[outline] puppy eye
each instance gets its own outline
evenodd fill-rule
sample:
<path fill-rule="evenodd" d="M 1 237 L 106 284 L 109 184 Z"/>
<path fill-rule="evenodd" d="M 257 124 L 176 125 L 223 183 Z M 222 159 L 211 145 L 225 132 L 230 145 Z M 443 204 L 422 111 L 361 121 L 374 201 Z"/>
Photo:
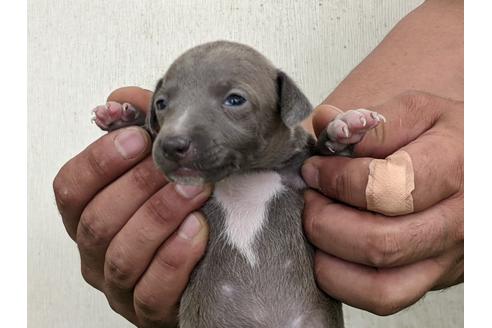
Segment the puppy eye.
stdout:
<path fill-rule="evenodd" d="M 246 102 L 246 99 L 240 95 L 236 94 L 230 94 L 224 101 L 224 105 L 227 106 L 232 107 L 236 107 L 240 106 Z"/>
<path fill-rule="evenodd" d="M 159 99 L 155 100 L 155 106 L 156 110 L 164 110 L 166 108 L 167 104 L 166 100 L 163 98 L 157 98 Z"/>

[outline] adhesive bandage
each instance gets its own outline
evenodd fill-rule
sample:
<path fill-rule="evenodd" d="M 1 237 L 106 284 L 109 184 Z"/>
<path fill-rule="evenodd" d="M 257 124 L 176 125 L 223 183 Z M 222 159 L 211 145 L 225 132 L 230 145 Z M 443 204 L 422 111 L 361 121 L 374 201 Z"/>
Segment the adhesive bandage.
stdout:
<path fill-rule="evenodd" d="M 369 166 L 369 175 L 366 192 L 367 209 L 376 212 L 389 216 L 394 216 L 412 213 L 414 210 L 413 198 L 411 193 L 415 189 L 414 180 L 414 172 L 411 158 L 406 151 L 400 150 L 391 155 L 385 159 L 374 159 Z"/>

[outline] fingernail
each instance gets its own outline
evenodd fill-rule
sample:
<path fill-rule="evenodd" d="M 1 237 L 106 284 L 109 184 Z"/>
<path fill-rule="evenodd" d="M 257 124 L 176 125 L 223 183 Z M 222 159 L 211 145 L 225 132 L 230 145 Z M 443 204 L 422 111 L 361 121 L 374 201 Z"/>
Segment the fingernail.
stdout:
<path fill-rule="evenodd" d="M 202 229 L 202 225 L 199 219 L 194 214 L 190 214 L 184 221 L 181 225 L 178 231 L 178 235 L 184 239 L 188 240 L 192 240 L 201 230 Z"/>
<path fill-rule="evenodd" d="M 178 193 L 185 198 L 190 199 L 194 198 L 204 190 L 204 186 L 202 185 L 185 185 L 177 184 L 176 183 L 175 188 Z"/>
<path fill-rule="evenodd" d="M 140 129 L 136 128 L 126 128 L 119 133 L 114 140 L 115 147 L 122 157 L 126 159 L 130 159 L 135 157 L 143 152 L 147 144 L 147 140 L 143 133 Z"/>
<path fill-rule="evenodd" d="M 342 130 L 344 134 L 345 138 L 348 138 L 349 137 L 349 133 L 348 128 L 347 126 L 343 126 Z"/>
<path fill-rule="evenodd" d="M 325 144 L 325 145 L 327 148 L 331 153 L 335 153 L 335 151 L 331 146 L 331 144 L 330 146 L 328 142 L 326 143 Z"/>
<path fill-rule="evenodd" d="M 311 187 L 317 189 L 319 188 L 319 172 L 317 168 L 313 165 L 309 163 L 307 163 L 303 165 L 301 172 L 304 179 L 307 184 Z"/>

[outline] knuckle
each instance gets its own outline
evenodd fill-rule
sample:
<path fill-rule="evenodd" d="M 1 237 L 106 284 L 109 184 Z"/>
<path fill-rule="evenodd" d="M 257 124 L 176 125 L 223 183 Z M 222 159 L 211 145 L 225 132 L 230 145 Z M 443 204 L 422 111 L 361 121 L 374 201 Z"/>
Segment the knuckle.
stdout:
<path fill-rule="evenodd" d="M 167 195 L 159 197 L 154 196 L 147 201 L 145 208 L 146 213 L 148 217 L 156 221 L 160 225 L 171 227 L 177 224 L 175 212 L 175 207 Z"/>
<path fill-rule="evenodd" d="M 110 307 L 113 311 L 121 315 L 127 319 L 127 320 L 131 321 L 131 316 L 130 318 L 128 307 L 123 304 L 119 302 L 111 297 L 107 295 L 106 296 L 107 300 Z"/>
<path fill-rule="evenodd" d="M 312 234 L 313 226 L 313 221 L 314 219 L 312 214 L 310 213 L 306 213 L 306 209 L 305 212 L 303 215 L 303 230 L 306 235 L 306 236 L 310 241 L 313 237 L 313 232 Z"/>
<path fill-rule="evenodd" d="M 461 208 L 460 212 L 461 213 L 457 216 L 456 221 L 455 238 L 458 245 L 463 245 L 464 241 L 464 222 L 463 218 L 464 218 L 463 208 Z"/>
<path fill-rule="evenodd" d="M 382 299 L 375 301 L 375 303 L 371 306 L 369 310 L 373 313 L 380 316 L 388 316 L 396 313 L 400 311 L 403 307 L 395 303 L 392 303 L 386 300 L 380 300 Z"/>
<path fill-rule="evenodd" d="M 369 303 L 368 310 L 373 313 L 380 316 L 386 316 L 394 314 L 405 308 L 407 304 L 404 297 L 403 297 L 398 289 L 393 286 L 389 286 L 388 284 L 375 283 L 376 289 L 371 293 L 371 297 Z"/>
<path fill-rule="evenodd" d="M 130 171 L 132 183 L 138 189 L 143 191 L 154 190 L 164 185 L 165 184 L 165 180 L 163 176 L 160 172 L 155 169 L 154 163 L 151 158 L 136 166 Z"/>
<path fill-rule="evenodd" d="M 177 316 L 177 306 L 172 306 L 170 309 L 165 307 L 159 296 L 154 294 L 153 289 L 137 287 L 134 293 L 134 305 L 135 311 L 139 319 L 140 325 L 143 327 L 175 327 L 176 324 L 175 319 Z M 174 303 L 178 304 L 178 299 Z M 167 301 L 166 303 L 173 303 Z"/>
<path fill-rule="evenodd" d="M 73 188 L 73 184 L 68 182 L 64 169 L 62 169 L 55 178 L 53 182 L 53 190 L 55 195 L 55 199 L 59 210 L 61 214 L 68 208 L 79 205 L 80 201 L 78 194 Z"/>
<path fill-rule="evenodd" d="M 100 281 L 98 278 L 98 274 L 94 271 L 88 267 L 82 264 L 81 269 L 81 274 L 85 282 L 97 289 L 100 289 Z"/>
<path fill-rule="evenodd" d="M 449 236 L 455 240 L 455 244 L 459 245 L 463 245 L 464 241 L 464 196 L 463 191 L 454 196 L 454 201 L 449 204 L 449 208 L 446 214 L 445 213 L 446 220 L 442 220 L 446 222 L 445 230 L 449 232 Z"/>
<path fill-rule="evenodd" d="M 419 229 L 418 235 L 422 238 L 414 243 L 416 244 L 427 237 L 429 241 L 431 237 L 433 244 L 439 251 L 444 251 L 450 247 L 464 243 L 464 214 L 463 193 L 461 192 L 454 195 L 442 205 L 433 207 L 433 213 L 428 222 Z"/>
<path fill-rule="evenodd" d="M 139 165 L 138 165 L 132 170 L 131 171 L 131 179 L 133 180 L 133 184 L 140 190 L 144 190 L 143 191 L 156 188 L 155 187 L 155 180 L 146 167 Z"/>
<path fill-rule="evenodd" d="M 304 231 L 307 237 L 310 241 L 316 241 L 318 237 L 318 232 L 321 231 L 322 225 L 322 217 L 320 213 L 313 213 L 313 211 L 308 208 L 306 208 L 304 212 L 304 219 L 303 221 Z"/>
<path fill-rule="evenodd" d="M 430 95 L 426 93 L 418 91 L 408 91 L 399 95 L 397 98 L 398 103 L 401 108 L 403 108 L 403 112 L 407 115 L 404 124 L 408 127 L 414 127 L 419 121 L 425 120 L 429 126 L 436 121 L 440 114 L 434 110 L 438 107 L 432 105 L 433 100 L 434 98 Z"/>
<path fill-rule="evenodd" d="M 451 172 L 454 172 L 454 176 L 453 174 L 449 175 L 451 176 L 453 181 L 452 186 L 455 188 L 451 188 L 455 191 L 460 191 L 464 189 L 464 171 L 463 155 L 462 151 L 456 161 L 454 161 L 454 167 Z"/>
<path fill-rule="evenodd" d="M 329 295 L 336 297 L 337 295 L 336 290 L 336 286 L 340 284 L 340 281 L 338 280 L 336 275 L 332 275 L 332 271 L 330 267 L 330 264 L 325 262 L 322 258 L 326 255 L 320 251 L 316 251 L 314 258 L 314 277 L 317 284 L 319 288 Z"/>
<path fill-rule="evenodd" d="M 379 229 L 375 229 L 367 235 L 366 255 L 368 264 L 374 267 L 384 267 L 393 266 L 398 261 L 401 251 L 399 240 L 399 235 L 397 230 L 390 226 L 386 226 L 382 225 Z"/>
<path fill-rule="evenodd" d="M 79 224 L 77 231 L 77 244 L 83 249 L 90 249 L 94 247 L 106 245 L 110 241 L 111 237 L 108 230 L 105 225 L 105 221 L 101 219 L 101 218 L 94 209 L 88 207 L 83 212 L 80 219 Z"/>
<path fill-rule="evenodd" d="M 451 133 L 440 131 L 434 131 L 434 135 L 436 138 L 435 144 L 431 146 L 442 148 L 441 149 L 442 154 L 446 154 L 448 157 L 446 170 L 447 174 L 443 175 L 440 179 L 441 198 L 444 199 L 464 189 L 464 171 L 463 148 L 463 144 L 462 140 L 456 140 L 457 137 Z"/>
<path fill-rule="evenodd" d="M 122 314 L 123 311 L 121 311 L 121 307 L 117 302 L 113 302 L 109 297 L 108 299 L 108 303 L 110 307 L 113 311 L 117 313 Z"/>
<path fill-rule="evenodd" d="M 162 304 L 158 299 L 152 292 L 147 290 L 143 291 L 137 289 L 134 294 L 134 305 L 136 310 L 140 317 L 144 318 L 146 321 L 151 320 L 156 320 L 161 319 Z"/>
<path fill-rule="evenodd" d="M 162 267 L 164 268 L 167 273 L 169 279 L 171 279 L 179 274 L 179 272 L 185 262 L 185 256 L 180 256 L 180 254 L 172 254 L 168 252 L 158 252 L 155 257 L 155 261 Z"/>
<path fill-rule="evenodd" d="M 420 110 L 424 106 L 425 106 L 429 103 L 431 99 L 430 95 L 424 92 L 412 90 L 404 92 L 398 96 L 398 99 L 402 105 L 410 111 L 415 111 Z"/>
<path fill-rule="evenodd" d="M 337 174 L 336 173 L 335 180 L 335 195 L 340 198 L 339 199 L 348 201 L 350 199 L 350 195 L 352 195 L 350 185 L 351 187 L 351 175 L 346 173 L 345 171 L 344 171 Z"/>
<path fill-rule="evenodd" d="M 132 272 L 133 264 L 129 262 L 125 256 L 122 250 L 109 249 L 106 258 L 106 262 L 105 279 L 107 283 L 111 286 L 115 287 L 122 290 L 128 290 L 133 288 L 133 276 Z"/>
<path fill-rule="evenodd" d="M 348 189 L 350 185 L 350 178 L 346 173 L 345 175 L 345 170 L 341 170 L 336 172 L 332 172 L 332 174 L 329 178 L 324 180 L 320 185 L 321 192 L 326 195 L 334 197 L 338 199 L 346 199 L 345 197 L 350 194 Z"/>
<path fill-rule="evenodd" d="M 92 147 L 94 148 L 89 148 L 87 156 L 87 162 L 89 169 L 95 177 L 106 180 L 110 180 L 112 177 L 111 173 L 112 169 L 112 163 L 111 158 L 106 154 L 108 153 L 96 147 Z"/>
<path fill-rule="evenodd" d="M 315 279 L 318 283 L 322 289 L 324 289 L 326 281 L 325 273 L 319 254 L 315 253 L 313 264 L 314 268 L 314 273 Z"/>

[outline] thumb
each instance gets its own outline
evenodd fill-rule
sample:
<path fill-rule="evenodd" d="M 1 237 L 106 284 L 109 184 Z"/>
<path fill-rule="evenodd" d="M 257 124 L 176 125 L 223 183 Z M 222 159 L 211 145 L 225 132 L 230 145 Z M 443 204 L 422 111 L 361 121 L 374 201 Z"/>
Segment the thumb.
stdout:
<path fill-rule="evenodd" d="M 416 139 L 422 134 L 431 128 L 440 117 L 442 105 L 439 104 L 440 101 L 445 101 L 445 99 L 427 94 L 422 92 L 408 92 L 393 98 L 382 104 L 368 108 L 383 115 L 387 121 L 366 133 L 365 137 L 354 148 L 354 155 L 357 157 L 364 157 L 383 158 L 387 156 Z M 321 104 L 315 110 L 313 117 L 313 126 L 317 136 L 325 129 L 329 122 L 333 120 L 341 111 L 336 107 L 326 104 Z"/>
<path fill-rule="evenodd" d="M 153 92 L 142 88 L 133 86 L 119 88 L 115 90 L 108 96 L 107 100 L 116 102 L 121 103 L 129 103 L 145 113 L 149 111 L 152 98 Z"/>

